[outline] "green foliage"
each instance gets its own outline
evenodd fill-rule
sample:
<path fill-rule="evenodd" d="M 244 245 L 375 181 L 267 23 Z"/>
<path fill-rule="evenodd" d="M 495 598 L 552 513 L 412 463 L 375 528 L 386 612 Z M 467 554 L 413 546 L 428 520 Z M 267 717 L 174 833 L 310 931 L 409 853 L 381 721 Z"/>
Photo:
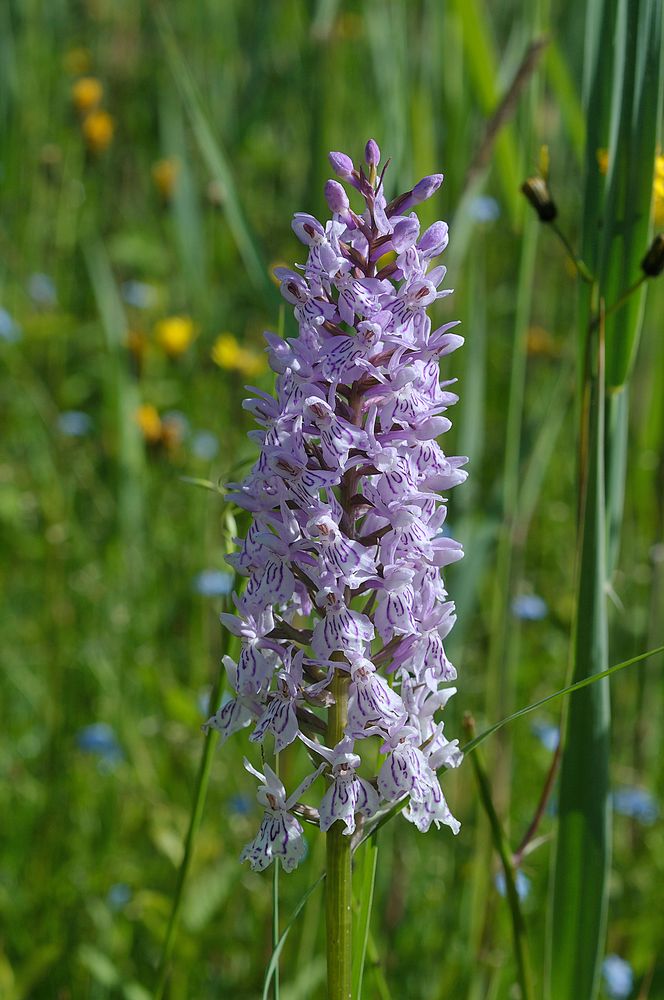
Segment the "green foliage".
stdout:
<path fill-rule="evenodd" d="M 469 553 L 447 578 L 460 615 L 447 651 L 460 668 L 459 693 L 447 710 L 447 732 L 460 733 L 463 710 L 474 712 L 480 732 L 497 721 L 495 705 L 515 710 L 563 687 L 574 608 L 576 284 L 548 233 L 517 233 L 519 170 L 532 170 L 546 142 L 561 224 L 593 270 L 604 266 L 592 228 L 610 188 L 618 200 L 609 225 L 617 228 L 622 210 L 638 212 L 638 224 L 606 273 L 607 307 L 634 277 L 647 235 L 659 90 L 653 89 L 658 3 L 621 4 L 625 45 L 643 45 L 644 59 L 625 57 L 623 90 L 604 59 L 591 114 L 580 115 L 583 66 L 611 49 L 612 21 L 590 2 L 605 34 L 583 35 L 578 6 L 567 0 L 538 5 L 541 28 L 553 41 L 496 140 L 487 168 L 467 187 L 467 171 L 534 33 L 533 13 L 522 5 L 393 0 L 379 7 L 354 1 L 170 4 L 98 1 L 84 5 L 0 3 L 0 303 L 21 335 L 0 335 L 0 399 L 3 415 L 0 503 L 3 605 L 0 768 L 0 996 L 16 1000 L 59 997 L 140 1000 L 155 993 L 166 943 L 170 998 L 260 997 L 272 949 L 272 884 L 237 862 L 241 847 L 254 836 L 259 814 L 241 760 L 258 752 L 241 733 L 215 754 L 199 732 L 224 648 L 218 619 L 223 597 L 203 595 L 191 584 L 203 569 L 224 570 L 224 555 L 245 523 L 229 524 L 220 494 L 253 458 L 243 384 L 271 385 L 259 366 L 261 332 L 282 322 L 267 266 L 302 258 L 288 221 L 294 210 L 322 212 L 327 149 L 359 153 L 371 133 L 395 162 L 386 177 L 389 194 L 421 173 L 444 170 L 446 182 L 424 221 L 441 216 L 453 222 L 446 262 L 455 297 L 440 304 L 439 320 L 461 317 L 467 342 L 448 370 L 461 381 L 449 451 L 469 450 L 472 477 L 451 501 L 450 526 Z M 424 837 L 398 819 L 381 829 L 375 878 L 370 852 L 358 859 L 356 924 L 366 947 L 361 994 L 369 997 L 510 997 L 516 980 L 508 907 L 493 886 L 500 861 L 478 837 L 480 807 L 469 766 L 445 778 L 445 793 L 464 826 L 458 839 L 441 830 Z M 660 289 L 652 284 L 640 338 L 635 335 L 637 299 L 606 327 L 611 386 L 631 375 L 631 418 L 606 414 L 607 435 L 628 433 L 626 509 L 610 508 L 625 542 L 611 582 L 619 600 L 611 616 L 611 663 L 661 644 L 663 389 Z M 639 983 L 652 974 L 651 997 L 664 993 L 659 892 L 664 875 L 663 829 L 618 815 L 607 945 L 632 962 Z M 643 787 L 662 797 L 662 656 L 617 676 L 610 782 Z M 322 892 L 302 897 L 323 871 L 324 850 L 312 827 L 308 862 L 280 883 L 280 1000 L 321 996 L 323 991 Z M 497 815 L 513 848 L 530 822 L 552 758 L 525 720 L 487 748 L 487 771 Z M 522 868 L 533 886 L 522 906 L 535 972 L 542 968 L 554 815 L 546 813 Z M 106 148 L 90 148 L 70 88 L 88 75 L 103 82 L 100 110 L 112 116 L 114 131 Z M 192 320 L 189 344 L 169 354 L 157 325 L 170 316 Z M 540 622 L 514 617 L 512 599 L 540 594 L 549 610 Z M 110 725 L 118 752 L 85 750 L 87 725 Z M 209 771 L 206 799 L 187 838 L 196 783 Z M 301 777 L 295 754 L 279 761 L 287 788 Z M 557 725 L 558 702 L 546 702 L 531 717 Z M 75 411 L 89 418 L 77 437 L 63 416 Z M 611 80 L 624 108 L 611 129 Z M 609 176 L 598 171 L 596 149 L 609 148 Z M 107 119 L 85 125 L 100 143 Z M 586 129 L 585 181 L 577 162 Z M 175 897 L 183 856 L 189 873 Z M 632 32 L 637 15 L 653 30 Z M 166 937 L 177 897 L 176 932 Z"/>

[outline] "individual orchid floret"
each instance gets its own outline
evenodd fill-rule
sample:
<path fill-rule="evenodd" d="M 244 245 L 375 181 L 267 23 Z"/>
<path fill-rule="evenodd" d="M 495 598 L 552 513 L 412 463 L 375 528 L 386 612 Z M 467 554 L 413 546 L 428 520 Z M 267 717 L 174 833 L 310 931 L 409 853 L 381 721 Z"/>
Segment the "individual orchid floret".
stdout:
<path fill-rule="evenodd" d="M 378 788 L 383 798 L 390 802 L 396 801 L 407 795 L 415 802 L 424 802 L 427 798 L 435 777 L 428 764 L 427 759 L 417 743 L 417 730 L 404 724 L 404 718 L 393 726 L 381 749 L 388 755 L 378 774 Z"/>
<path fill-rule="evenodd" d="M 277 690 L 268 696 L 268 704 L 258 721 L 250 738 L 252 742 L 262 742 L 268 732 L 274 736 L 274 750 L 278 754 L 298 737 L 299 727 L 296 710 L 296 704 L 302 682 L 302 662 L 304 654 L 301 649 L 293 658 L 290 668 L 279 672 L 277 676 Z"/>
<path fill-rule="evenodd" d="M 362 652 L 374 636 L 374 627 L 371 621 L 366 615 L 349 609 L 341 596 L 334 589 L 319 592 L 316 603 L 324 612 L 324 616 L 315 626 L 311 644 L 315 653 L 324 658 L 329 658 L 336 652 L 342 650 L 346 652 Z"/>
<path fill-rule="evenodd" d="M 273 770 L 266 764 L 264 774 L 256 770 L 245 757 L 244 765 L 247 770 L 258 778 L 261 784 L 257 792 L 257 800 L 266 808 L 258 834 L 254 840 L 245 846 L 240 856 L 241 861 L 249 860 L 252 870 L 263 870 L 269 866 L 275 858 L 279 859 L 285 872 L 292 871 L 306 855 L 306 844 L 303 837 L 303 828 L 299 822 L 289 811 L 327 765 L 323 764 L 312 774 L 308 775 L 291 796 L 287 798 L 284 786 Z"/>
<path fill-rule="evenodd" d="M 362 655 L 351 659 L 351 681 L 349 695 L 347 734 L 356 738 L 365 737 L 368 731 L 383 727 L 386 732 L 404 715 L 403 701 L 376 670 L 376 666 Z"/>
<path fill-rule="evenodd" d="M 356 824 L 355 817 L 358 813 L 370 819 L 378 810 L 380 799 L 376 789 L 367 781 L 356 773 L 360 763 L 360 757 L 353 751 L 354 741 L 346 736 L 331 750 L 304 737 L 300 737 L 305 744 L 331 764 L 332 784 L 322 799 L 319 810 L 321 831 L 326 832 L 335 821 L 339 820 L 345 824 L 344 834 L 349 835 L 355 832 Z"/>
<path fill-rule="evenodd" d="M 257 710 L 260 710 L 261 704 L 257 698 L 251 696 L 239 695 L 234 698 L 227 698 L 216 713 L 203 724 L 202 729 L 206 734 L 211 728 L 220 734 L 220 743 L 223 745 L 230 735 L 250 725 Z M 237 690 L 237 666 L 229 656 L 224 656 L 223 660 L 230 686 L 233 690 Z"/>

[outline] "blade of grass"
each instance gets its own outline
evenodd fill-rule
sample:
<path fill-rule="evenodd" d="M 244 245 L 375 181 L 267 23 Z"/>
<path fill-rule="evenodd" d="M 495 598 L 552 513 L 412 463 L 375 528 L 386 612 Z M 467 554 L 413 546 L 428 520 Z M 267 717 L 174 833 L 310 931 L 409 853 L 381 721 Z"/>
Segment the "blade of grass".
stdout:
<path fill-rule="evenodd" d="M 611 845 L 609 779 L 610 702 L 608 682 L 602 681 L 570 698 L 561 767 L 558 830 L 554 863 L 549 958 L 550 994 L 553 998 L 581 995 L 591 1000 L 597 993 L 606 922 Z M 608 659 L 608 628 L 606 602 L 605 508 L 604 485 L 604 381 L 602 330 L 589 388 L 587 465 L 582 470 L 582 512 L 574 642 L 574 680 L 604 673 Z"/>
<path fill-rule="evenodd" d="M 193 77 L 181 54 L 171 22 L 163 6 L 157 4 L 154 8 L 155 18 L 168 63 L 188 114 L 202 156 L 213 177 L 218 183 L 224 195 L 223 205 L 230 227 L 250 280 L 267 304 L 273 305 L 278 301 L 275 288 L 270 280 L 256 239 L 245 216 L 237 191 L 230 162 L 219 140 L 214 135 L 199 92 Z"/>
<path fill-rule="evenodd" d="M 355 884 L 358 895 L 359 913 L 355 924 L 352 980 L 353 984 L 352 993 L 355 1000 L 361 1000 L 365 964 L 374 894 L 375 880 L 378 852 L 377 837 L 373 836 L 364 845 L 360 852 L 357 863 Z"/>
<path fill-rule="evenodd" d="M 478 749 L 471 758 L 478 787 L 480 801 L 486 813 L 490 826 L 493 845 L 500 858 L 505 880 L 506 896 L 511 915 L 513 947 L 521 996 L 521 1000 L 531 1000 L 535 996 L 525 923 L 516 886 L 516 871 L 510 846 L 495 808 L 491 792 L 491 785 L 484 763 L 483 756 Z M 472 736 L 474 729 L 474 721 L 468 716 L 464 722 L 468 733 Z"/>
<path fill-rule="evenodd" d="M 194 787 L 189 823 L 185 841 L 183 856 L 177 874 L 177 880 L 157 974 L 157 982 L 154 994 L 154 1000 L 159 1000 L 163 997 L 170 973 L 172 956 L 184 897 L 184 888 L 193 857 L 195 842 L 201 822 L 206 799 L 213 753 L 217 740 L 217 734 L 213 729 L 209 729 L 205 736 Z M 209 717 L 216 713 L 219 706 L 225 673 L 219 669 L 210 693 L 208 705 Z M 224 611 L 229 611 L 233 606 L 227 598 L 224 602 Z"/>
<path fill-rule="evenodd" d="M 325 871 L 307 889 L 300 899 L 293 911 L 290 918 L 279 939 L 273 951 L 265 973 L 262 1000 L 269 1000 L 269 994 L 270 984 L 275 974 L 281 952 L 292 929 L 300 913 L 311 895 L 325 879 Z"/>
<path fill-rule="evenodd" d="M 600 291 L 610 307 L 640 278 L 639 265 L 651 234 L 650 211 L 654 160 L 662 106 L 662 0 L 636 0 L 630 4 L 620 3 L 618 9 L 618 37 L 622 40 L 617 52 L 613 99 L 606 204 L 603 226 L 603 242 L 600 260 Z M 609 576 L 617 566 L 621 532 L 627 459 L 628 393 L 624 385 L 629 380 L 642 329 L 646 290 L 643 283 L 614 315 L 607 315 L 606 328 L 607 399 L 606 404 L 606 475 L 608 570 Z"/>
<path fill-rule="evenodd" d="M 545 58 L 545 65 L 547 74 L 551 87 L 554 92 L 575 154 L 580 164 L 583 162 L 584 146 L 586 131 L 586 124 L 581 100 L 563 54 L 555 39 L 551 39 Z"/>
<path fill-rule="evenodd" d="M 132 584 L 138 587 L 141 577 L 140 541 L 142 533 L 143 509 L 144 455 L 139 428 L 134 418 L 140 401 L 136 384 L 128 369 L 124 355 L 127 330 L 127 322 L 107 253 L 100 239 L 92 238 L 83 244 L 82 249 L 102 324 L 110 362 L 108 366 L 109 389 L 108 400 L 111 409 L 110 422 L 116 437 L 117 498 L 120 535 L 123 542 L 123 554 Z"/>
<path fill-rule="evenodd" d="M 608 156 L 607 191 L 602 227 L 602 240 L 599 272 L 600 292 L 609 307 L 640 277 L 640 262 L 647 247 L 651 230 L 651 204 L 655 154 L 662 109 L 662 69 L 663 13 L 662 0 L 618 0 L 616 38 L 620 40 L 614 62 L 611 128 Z M 606 316 L 606 369 L 608 386 L 622 386 L 631 371 L 641 329 L 646 285 L 644 284 L 614 316 Z"/>
<path fill-rule="evenodd" d="M 476 91 L 478 102 L 484 114 L 489 117 L 496 109 L 500 99 L 495 83 L 498 78 L 498 62 L 494 44 L 489 27 L 491 19 L 482 0 L 454 0 L 453 7 L 462 24 L 462 33 L 471 81 Z M 497 169 L 508 213 L 512 221 L 518 216 L 518 205 L 519 159 L 512 125 L 507 125 L 496 138 L 495 151 Z"/>

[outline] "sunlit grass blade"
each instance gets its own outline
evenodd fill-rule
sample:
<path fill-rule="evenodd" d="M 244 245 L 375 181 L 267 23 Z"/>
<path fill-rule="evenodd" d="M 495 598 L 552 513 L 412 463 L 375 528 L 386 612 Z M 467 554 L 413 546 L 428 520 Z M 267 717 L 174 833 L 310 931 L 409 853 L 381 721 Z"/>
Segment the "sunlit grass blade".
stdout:
<path fill-rule="evenodd" d="M 485 115 L 491 115 L 500 101 L 496 82 L 498 78 L 498 62 L 490 28 L 490 17 L 482 0 L 454 0 L 454 9 L 462 24 L 462 34 L 465 45 L 471 82 L 476 91 L 477 101 Z M 512 126 L 508 125 L 496 139 L 495 158 L 503 195 L 510 217 L 515 219 L 518 209 L 518 188 L 519 176 L 518 155 Z"/>
<path fill-rule="evenodd" d="M 276 290 L 270 281 L 257 241 L 252 233 L 239 199 L 232 169 L 218 137 L 214 135 L 194 79 L 182 56 L 170 20 L 163 6 L 155 6 L 155 16 L 170 68 L 186 108 L 203 158 L 214 179 L 219 183 L 224 196 L 224 210 L 250 280 L 267 303 L 277 303 Z"/>
<path fill-rule="evenodd" d="M 282 932 L 276 945 L 273 950 L 271 957 L 266 970 L 262 996 L 262 1000 L 269 1000 L 271 983 L 275 974 L 281 953 L 292 928 L 312 893 L 322 884 L 325 879 L 325 871 L 307 889 L 295 907 L 287 924 Z"/>
<path fill-rule="evenodd" d="M 550 994 L 555 1000 L 583 996 L 591 1000 L 596 994 L 605 933 L 608 898 L 608 879 L 611 849 L 609 778 L 610 720 L 609 684 L 604 680 L 572 695 L 568 708 L 561 768 L 558 827 L 554 867 L 549 956 Z M 606 600 L 606 582 L 604 470 L 604 375 L 601 342 L 597 352 L 587 412 L 589 424 L 587 464 L 582 482 L 583 495 L 574 644 L 574 679 L 578 681 L 605 671 L 608 660 L 608 630 Z"/>
<path fill-rule="evenodd" d="M 139 429 L 135 417 L 139 402 L 138 389 L 126 365 L 125 348 L 127 323 L 108 255 L 100 239 L 91 239 L 83 244 L 83 252 L 103 328 L 109 360 L 107 368 L 108 388 L 107 396 L 115 441 L 115 454 L 117 473 L 118 521 L 124 545 L 124 557 L 131 566 L 132 574 L 140 574 L 139 543 L 142 527 L 144 453 Z"/>
<path fill-rule="evenodd" d="M 575 154 L 578 160 L 582 163 L 586 130 L 586 126 L 581 99 L 571 75 L 564 56 L 555 39 L 551 39 L 545 57 L 545 63 L 548 79 L 559 103 L 561 114 Z"/>
<path fill-rule="evenodd" d="M 608 151 L 607 195 L 602 227 L 603 238 L 599 272 L 600 290 L 609 309 L 640 276 L 640 263 L 648 244 L 651 227 L 650 214 L 655 155 L 662 108 L 662 61 L 663 13 L 662 0 L 619 0 L 617 16 L 617 37 L 620 41 L 616 54 L 610 140 Z M 608 314 L 606 322 L 606 357 L 607 387 L 621 386 L 629 376 L 641 330 L 645 291 L 644 284 L 615 315 Z"/>
<path fill-rule="evenodd" d="M 361 1000 L 366 957 L 374 895 L 375 878 L 378 854 L 377 836 L 373 836 L 366 842 L 358 853 L 359 857 L 356 866 L 355 886 L 359 905 L 359 911 L 355 922 L 353 947 L 354 946 L 352 979 L 354 1000 Z"/>
<path fill-rule="evenodd" d="M 471 758 L 477 782 L 480 801 L 489 821 L 493 846 L 501 861 L 505 883 L 505 893 L 510 911 L 512 926 L 513 951 L 516 964 L 521 1000 L 534 1000 L 534 987 L 525 924 L 515 880 L 516 872 L 511 849 L 493 802 L 490 781 L 482 756 L 478 748 Z M 466 722 L 467 731 L 472 734 L 474 730 L 474 722 L 467 717 Z"/>
<path fill-rule="evenodd" d="M 164 995 L 171 969 L 171 963 L 184 897 L 184 889 L 191 866 L 196 840 L 202 819 L 207 793 L 214 751 L 218 737 L 214 729 L 209 729 L 205 735 L 195 782 L 187 832 L 185 839 L 183 855 L 178 870 L 176 884 L 157 974 L 157 982 L 154 994 L 154 1000 L 160 1000 Z M 218 709 L 225 673 L 219 669 L 209 695 L 208 712 L 211 717 Z M 233 606 L 227 601 L 224 610 L 228 611 Z"/>

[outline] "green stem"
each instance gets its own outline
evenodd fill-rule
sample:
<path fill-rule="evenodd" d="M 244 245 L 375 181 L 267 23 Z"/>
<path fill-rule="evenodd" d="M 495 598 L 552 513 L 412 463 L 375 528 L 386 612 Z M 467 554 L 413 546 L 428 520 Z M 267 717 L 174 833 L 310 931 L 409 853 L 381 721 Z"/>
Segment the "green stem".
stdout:
<path fill-rule="evenodd" d="M 534 1000 L 534 992 L 525 925 L 515 881 L 516 872 L 511 850 L 493 803 L 489 782 L 481 752 L 477 751 L 471 756 L 481 800 L 490 824 L 493 843 L 500 858 L 505 878 L 506 896 L 511 914 L 514 949 L 519 984 L 521 991 L 521 1000 Z M 468 717 L 464 722 L 469 736 L 473 737 L 475 732 L 473 720 Z"/>
<path fill-rule="evenodd" d="M 154 1000 L 161 1000 L 169 977 L 172 953 L 183 899 L 183 890 L 192 859 L 194 844 L 201 821 L 206 796 L 212 757 L 212 752 L 217 736 L 212 730 L 207 733 L 197 775 L 188 831 L 186 838 L 183 858 L 178 871 L 177 883 L 166 935 L 160 960 L 158 982 L 154 994 Z"/>
<path fill-rule="evenodd" d="M 272 939 L 273 951 L 276 950 L 280 938 L 279 927 L 279 865 L 276 861 L 273 865 L 273 897 L 272 920 Z M 279 965 L 278 961 L 274 971 L 273 984 L 273 1000 L 280 1000 L 280 984 Z M 279 777 L 279 754 L 275 752 L 274 765 L 275 772 Z"/>
<path fill-rule="evenodd" d="M 328 1000 L 351 1000 L 352 950 L 352 888 L 351 865 L 351 838 L 343 835 L 344 825 L 337 820 L 330 828 L 326 835 L 327 854 L 326 907 Z M 328 714 L 328 746 L 333 747 L 343 738 L 347 717 L 350 676 L 345 670 L 337 669 L 332 684 L 332 691 L 335 701 Z"/>
<path fill-rule="evenodd" d="M 159 965 L 157 985 L 153 995 L 153 1000 L 162 1000 L 171 970 L 171 960 L 183 899 L 183 892 L 193 855 L 194 846 L 201 821 L 206 797 L 213 752 L 217 739 L 217 733 L 211 729 L 206 734 L 196 779 L 188 829 L 185 842 L 183 857 L 179 867 L 175 892 Z M 224 671 L 219 671 L 211 692 L 209 702 L 209 714 L 212 715 L 218 708 Z"/>
<path fill-rule="evenodd" d="M 560 229 L 556 222 L 550 224 L 552 229 L 558 237 L 565 248 L 570 259 L 576 268 L 579 277 L 589 285 L 593 283 L 594 279 L 592 274 L 583 260 L 578 256 L 564 232 Z"/>

